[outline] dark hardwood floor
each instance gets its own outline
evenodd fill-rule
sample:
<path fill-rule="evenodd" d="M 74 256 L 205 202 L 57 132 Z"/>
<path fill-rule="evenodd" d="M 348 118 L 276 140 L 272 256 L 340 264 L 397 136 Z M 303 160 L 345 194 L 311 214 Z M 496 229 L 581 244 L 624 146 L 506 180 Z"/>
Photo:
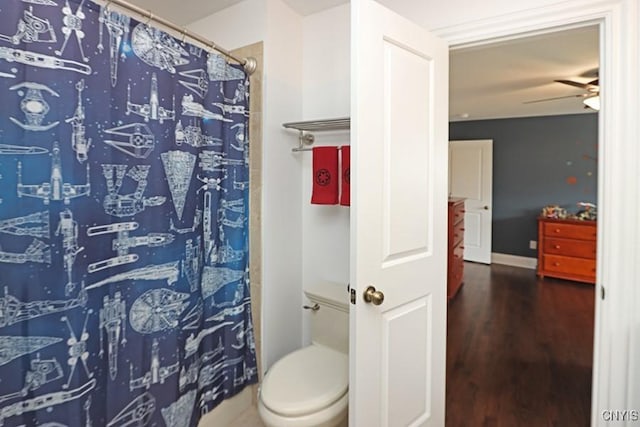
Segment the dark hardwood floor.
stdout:
<path fill-rule="evenodd" d="M 464 284 L 457 296 L 450 302 L 448 310 L 446 418 L 446 427 L 489 426 L 519 427 L 536 426 L 589 426 L 590 417 L 594 313 L 594 286 L 549 278 L 538 279 L 534 271 L 495 264 L 490 266 L 465 262 Z"/>

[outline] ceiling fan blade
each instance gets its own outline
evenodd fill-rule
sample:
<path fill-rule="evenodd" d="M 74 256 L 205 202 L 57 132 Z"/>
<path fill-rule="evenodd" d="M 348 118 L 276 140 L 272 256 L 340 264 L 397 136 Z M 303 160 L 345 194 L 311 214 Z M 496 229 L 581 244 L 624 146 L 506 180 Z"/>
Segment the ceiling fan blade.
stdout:
<path fill-rule="evenodd" d="M 580 74 L 580 77 L 589 78 L 595 78 L 599 77 L 599 68 L 597 67 L 592 69 L 591 69 L 584 72 L 585 73 Z"/>
<path fill-rule="evenodd" d="M 576 95 L 572 95 L 557 97 L 541 99 L 537 100 L 527 101 L 523 102 L 523 104 L 529 104 L 542 102 L 571 98 L 584 98 L 589 95 L 585 94 L 580 94 Z"/>
<path fill-rule="evenodd" d="M 591 83 L 583 83 L 577 82 L 570 80 L 565 80 L 559 79 L 561 80 L 553 80 L 556 82 L 576 87 L 584 89 L 588 89 L 591 85 Z"/>

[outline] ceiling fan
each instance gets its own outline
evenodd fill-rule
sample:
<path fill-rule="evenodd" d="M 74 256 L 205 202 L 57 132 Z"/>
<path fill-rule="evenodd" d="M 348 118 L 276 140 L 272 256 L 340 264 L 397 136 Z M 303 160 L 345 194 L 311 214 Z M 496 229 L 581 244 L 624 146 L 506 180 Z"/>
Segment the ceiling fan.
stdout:
<path fill-rule="evenodd" d="M 555 82 L 583 89 L 587 92 L 586 93 L 555 97 L 523 102 L 524 104 L 528 104 L 571 98 L 582 98 L 586 108 L 591 108 L 595 110 L 599 110 L 599 79 L 597 76 L 597 69 L 595 73 L 596 78 L 588 82 L 584 83 L 572 80 L 564 79 L 558 79 L 553 81 Z M 594 74 L 588 73 L 592 76 Z"/>

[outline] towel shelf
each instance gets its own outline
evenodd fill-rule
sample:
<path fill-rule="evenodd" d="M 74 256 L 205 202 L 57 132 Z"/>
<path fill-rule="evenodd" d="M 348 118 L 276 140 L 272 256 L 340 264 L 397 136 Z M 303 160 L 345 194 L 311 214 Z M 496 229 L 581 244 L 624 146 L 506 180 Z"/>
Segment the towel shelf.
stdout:
<path fill-rule="evenodd" d="M 346 118 L 328 119 L 324 120 L 306 121 L 284 123 L 282 127 L 294 129 L 301 131 L 318 131 L 341 130 L 350 129 L 350 118 Z"/>
<path fill-rule="evenodd" d="M 314 120 L 284 123 L 282 127 L 289 129 L 294 129 L 299 131 L 299 143 L 298 147 L 292 149 L 293 152 L 304 151 L 308 151 L 312 148 L 305 148 L 305 145 L 311 145 L 315 140 L 314 134 L 308 132 L 330 131 L 345 130 L 350 129 L 350 118 L 342 118 L 319 120 Z"/>

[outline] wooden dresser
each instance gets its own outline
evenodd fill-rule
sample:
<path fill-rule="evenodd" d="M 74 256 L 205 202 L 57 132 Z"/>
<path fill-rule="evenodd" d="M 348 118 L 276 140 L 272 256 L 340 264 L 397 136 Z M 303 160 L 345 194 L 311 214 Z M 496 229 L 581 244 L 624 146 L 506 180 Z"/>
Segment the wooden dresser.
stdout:
<path fill-rule="evenodd" d="M 596 250 L 597 226 L 596 221 L 588 221 L 539 218 L 538 223 L 539 236 L 538 241 L 538 263 L 537 272 L 540 277 L 548 276 L 594 284 L 596 271 Z"/>
<path fill-rule="evenodd" d="M 449 300 L 454 297 L 462 284 L 463 276 L 464 228 L 465 199 L 461 198 L 450 198 L 448 204 L 448 259 L 447 296 Z"/>

